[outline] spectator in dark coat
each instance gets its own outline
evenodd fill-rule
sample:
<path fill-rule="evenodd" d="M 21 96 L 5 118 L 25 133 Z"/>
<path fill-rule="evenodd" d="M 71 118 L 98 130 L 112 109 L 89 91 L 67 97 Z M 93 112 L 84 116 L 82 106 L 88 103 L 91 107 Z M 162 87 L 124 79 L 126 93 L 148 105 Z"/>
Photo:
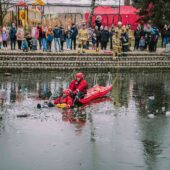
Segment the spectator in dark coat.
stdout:
<path fill-rule="evenodd" d="M 15 50 L 16 44 L 16 34 L 17 30 L 15 25 L 13 22 L 11 29 L 10 30 L 10 34 L 9 32 L 11 46 L 11 50 Z"/>
<path fill-rule="evenodd" d="M 165 23 L 163 30 L 162 28 L 162 35 L 161 33 L 162 37 L 162 43 L 163 47 L 167 47 L 166 46 L 169 42 L 168 31 L 168 27 Z"/>
<path fill-rule="evenodd" d="M 32 46 L 31 42 L 32 38 L 30 34 L 28 33 L 27 32 L 25 37 L 28 44 L 29 49 L 32 50 Z"/>
<path fill-rule="evenodd" d="M 61 31 L 61 38 L 60 36 L 61 42 L 61 51 L 65 50 L 63 48 L 66 37 L 64 27 L 62 26 L 60 27 Z"/>
<path fill-rule="evenodd" d="M 144 28 L 146 29 L 142 28 L 141 33 L 141 37 L 144 36 L 145 36 L 145 50 L 147 50 L 148 49 L 151 37 L 151 27 L 152 26 L 148 25 Z"/>
<path fill-rule="evenodd" d="M 76 41 L 78 33 L 78 30 L 75 24 L 73 23 L 71 28 L 72 32 L 72 37 L 71 46 L 71 50 L 73 47 L 74 45 L 74 50 L 76 50 Z"/>
<path fill-rule="evenodd" d="M 99 46 L 101 38 L 101 32 L 98 28 L 98 26 L 95 26 L 95 28 L 94 32 L 96 35 L 96 47 L 99 48 Z"/>
<path fill-rule="evenodd" d="M 149 51 L 152 52 L 156 52 L 158 39 L 159 37 L 159 31 L 157 27 L 156 26 L 152 26 L 151 31 L 151 35 L 149 43 Z"/>
<path fill-rule="evenodd" d="M 102 17 L 101 16 L 97 16 L 95 21 L 95 25 L 99 28 L 97 29 L 100 30 L 100 28 L 102 24 L 101 20 L 102 22 Z"/>
<path fill-rule="evenodd" d="M 139 48 L 139 46 L 140 38 L 143 37 L 145 36 L 141 36 L 141 29 L 140 24 L 136 29 L 134 33 L 135 41 L 134 50 L 138 50 Z"/>
<path fill-rule="evenodd" d="M 61 31 L 60 27 L 59 27 L 56 25 L 53 31 L 54 35 L 54 45 L 56 53 L 58 50 L 60 53 L 61 49 Z"/>
<path fill-rule="evenodd" d="M 101 48 L 102 50 L 106 50 L 107 48 L 107 44 L 109 40 L 109 33 L 108 28 L 109 27 L 105 26 L 104 30 L 101 31 Z"/>
<path fill-rule="evenodd" d="M 168 37 L 168 43 L 170 43 L 170 25 L 168 25 L 168 29 L 167 33 Z"/>

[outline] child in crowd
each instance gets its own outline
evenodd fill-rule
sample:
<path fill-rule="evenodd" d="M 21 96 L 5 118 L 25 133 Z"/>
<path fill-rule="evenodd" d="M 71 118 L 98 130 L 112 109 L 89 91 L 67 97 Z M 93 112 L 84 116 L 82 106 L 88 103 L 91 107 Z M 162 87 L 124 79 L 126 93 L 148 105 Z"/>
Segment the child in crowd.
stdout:
<path fill-rule="evenodd" d="M 7 49 L 7 42 L 8 36 L 7 32 L 5 28 L 4 27 L 2 33 L 2 37 L 3 45 L 4 49 Z"/>
<path fill-rule="evenodd" d="M 23 52 L 28 52 L 28 43 L 25 37 L 22 41 L 22 48 Z"/>
<path fill-rule="evenodd" d="M 141 51 L 144 51 L 145 47 L 145 37 L 143 35 L 140 40 L 139 45 Z"/>
<path fill-rule="evenodd" d="M 96 50 L 96 34 L 94 32 L 92 35 L 92 46 L 93 44 L 92 49 L 95 50 Z"/>
<path fill-rule="evenodd" d="M 28 47 L 31 51 L 32 49 L 31 40 L 32 38 L 30 34 L 31 33 L 27 33 L 25 38 L 26 38 L 28 45 Z"/>
<path fill-rule="evenodd" d="M 37 49 L 37 39 L 34 37 L 32 37 L 31 42 L 32 51 L 36 51 Z"/>
<path fill-rule="evenodd" d="M 2 31 L 0 29 L 0 50 L 2 47 Z"/>

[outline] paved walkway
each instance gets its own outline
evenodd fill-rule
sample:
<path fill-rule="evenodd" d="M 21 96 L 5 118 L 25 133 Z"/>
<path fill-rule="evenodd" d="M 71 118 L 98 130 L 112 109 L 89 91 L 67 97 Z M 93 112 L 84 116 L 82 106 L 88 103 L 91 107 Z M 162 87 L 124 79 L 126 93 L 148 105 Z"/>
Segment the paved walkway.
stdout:
<path fill-rule="evenodd" d="M 2 49 L 1 48 L 0 53 L 3 52 L 12 53 L 16 53 L 21 52 L 22 54 L 22 50 L 12 50 L 9 48 L 7 49 Z M 89 53 L 112 53 L 112 51 L 108 50 L 104 51 L 100 50 L 101 51 L 97 52 L 94 50 L 86 50 L 88 54 Z M 63 53 L 66 54 L 71 53 L 78 53 L 78 50 L 64 50 L 65 51 L 59 53 Z M 165 48 L 157 48 L 156 54 L 157 52 L 158 54 L 161 53 L 165 52 Z M 149 51 L 133 51 L 133 50 L 129 53 L 149 53 Z M 27 53 L 31 52 L 30 53 L 34 52 L 37 53 L 47 53 L 42 51 L 43 50 L 37 50 L 35 51 L 30 51 Z M 51 53 L 58 53 L 56 52 L 55 52 L 54 48 Z"/>

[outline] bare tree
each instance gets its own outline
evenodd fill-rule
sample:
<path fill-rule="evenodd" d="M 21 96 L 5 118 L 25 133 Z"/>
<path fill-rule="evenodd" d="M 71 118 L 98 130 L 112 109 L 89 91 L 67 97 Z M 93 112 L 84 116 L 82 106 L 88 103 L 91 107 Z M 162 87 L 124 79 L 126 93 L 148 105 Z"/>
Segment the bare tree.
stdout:
<path fill-rule="evenodd" d="M 96 3 L 96 0 L 90 0 L 92 1 L 91 4 L 91 9 L 88 21 L 89 26 L 93 25 L 92 24 L 92 18 L 93 16 Z"/>
<path fill-rule="evenodd" d="M 12 3 L 12 0 L 0 0 L 0 27 L 1 25 L 2 27 L 4 18 L 8 12 L 8 10 L 14 6 L 14 3 Z"/>

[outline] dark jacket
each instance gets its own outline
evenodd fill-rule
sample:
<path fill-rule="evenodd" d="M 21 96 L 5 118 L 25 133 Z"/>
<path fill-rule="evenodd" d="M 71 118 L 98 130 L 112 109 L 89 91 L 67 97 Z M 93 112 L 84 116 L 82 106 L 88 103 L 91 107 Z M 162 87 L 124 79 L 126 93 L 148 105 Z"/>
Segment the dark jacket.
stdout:
<path fill-rule="evenodd" d="M 42 38 L 46 39 L 46 32 L 44 30 L 42 33 Z"/>
<path fill-rule="evenodd" d="M 72 30 L 67 30 L 66 33 L 66 38 L 72 38 L 72 34 L 73 34 Z"/>
<path fill-rule="evenodd" d="M 72 32 L 72 39 L 76 39 L 76 38 L 78 34 L 78 29 L 75 27 L 73 27 L 71 28 Z"/>
<path fill-rule="evenodd" d="M 128 45 L 128 41 L 129 39 L 128 35 L 125 31 L 125 33 L 122 33 L 121 38 L 121 40 L 123 45 Z"/>
<path fill-rule="evenodd" d="M 12 27 L 10 30 L 10 39 L 16 39 L 16 33 L 17 31 L 15 27 Z"/>
<path fill-rule="evenodd" d="M 98 26 L 98 29 L 99 31 L 102 24 L 101 21 L 96 19 L 95 21 L 95 25 Z"/>
<path fill-rule="evenodd" d="M 167 35 L 169 38 L 170 36 L 170 28 L 168 28 Z"/>
<path fill-rule="evenodd" d="M 113 30 L 110 30 L 109 34 L 111 39 L 115 33 L 115 32 L 114 28 Z"/>
<path fill-rule="evenodd" d="M 64 42 L 66 37 L 65 34 L 65 30 L 63 28 L 61 31 L 61 37 L 60 38 L 61 42 Z"/>
<path fill-rule="evenodd" d="M 42 28 L 38 26 L 37 27 L 37 28 L 39 32 L 39 38 L 42 38 Z"/>
<path fill-rule="evenodd" d="M 101 33 L 101 41 L 104 42 L 108 42 L 109 40 L 109 35 L 110 35 L 108 30 L 102 30 Z"/>
<path fill-rule="evenodd" d="M 136 29 L 134 33 L 135 40 L 136 39 L 140 39 L 141 35 L 141 30 L 140 29 Z"/>
<path fill-rule="evenodd" d="M 100 31 L 96 29 L 94 31 L 95 35 L 96 33 L 96 38 L 99 39 L 101 38 L 101 31 Z"/>
<path fill-rule="evenodd" d="M 54 38 L 61 38 L 61 29 L 57 27 L 56 28 L 55 27 L 53 31 L 54 35 Z"/>
<path fill-rule="evenodd" d="M 168 36 L 168 29 L 163 28 L 162 33 L 162 37 Z"/>

